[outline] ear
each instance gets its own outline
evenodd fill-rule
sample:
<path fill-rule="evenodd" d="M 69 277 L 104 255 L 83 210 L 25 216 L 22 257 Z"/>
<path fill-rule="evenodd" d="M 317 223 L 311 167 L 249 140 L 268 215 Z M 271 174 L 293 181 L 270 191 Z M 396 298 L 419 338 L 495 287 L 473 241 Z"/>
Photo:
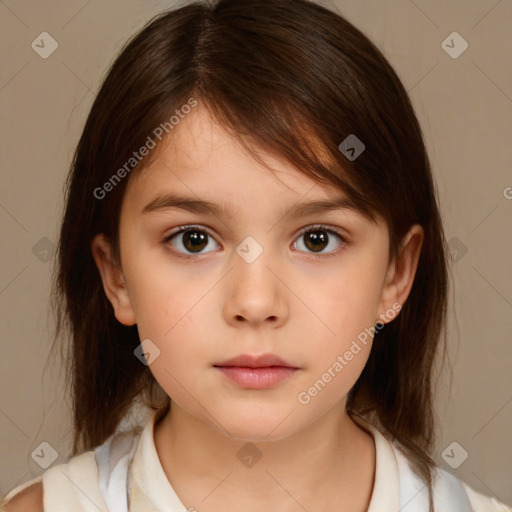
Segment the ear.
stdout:
<path fill-rule="evenodd" d="M 105 293 L 108 299 L 112 304 L 117 320 L 124 325 L 130 326 L 136 323 L 135 315 L 132 307 L 129 295 L 120 264 L 116 263 L 113 258 L 110 241 L 101 233 L 94 237 L 91 243 L 91 249 L 93 257 L 100 273 Z"/>
<path fill-rule="evenodd" d="M 407 299 L 413 284 L 424 238 L 424 231 L 422 226 L 418 224 L 414 224 L 403 238 L 397 257 L 390 263 L 382 291 L 378 312 L 378 318 L 376 322 L 384 324 L 393 319 L 398 312 L 397 307 L 397 302 L 401 308 Z M 394 312 L 391 318 L 389 312 L 391 311 Z"/>

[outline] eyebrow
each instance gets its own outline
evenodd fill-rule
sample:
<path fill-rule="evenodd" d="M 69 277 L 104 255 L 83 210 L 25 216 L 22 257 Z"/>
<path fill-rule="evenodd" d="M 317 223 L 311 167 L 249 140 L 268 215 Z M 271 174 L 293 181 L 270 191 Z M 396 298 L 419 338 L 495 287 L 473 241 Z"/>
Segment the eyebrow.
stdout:
<path fill-rule="evenodd" d="M 156 197 L 143 207 L 142 214 L 170 209 L 182 209 L 193 213 L 208 214 L 212 214 L 218 217 L 230 217 L 234 216 L 233 210 L 226 204 L 217 204 L 201 199 L 196 199 L 172 193 L 168 193 Z M 338 197 L 331 200 L 319 200 L 300 203 L 284 211 L 282 217 L 290 215 L 303 217 L 341 209 L 350 210 L 365 215 L 362 209 L 357 205 L 348 197 Z"/>

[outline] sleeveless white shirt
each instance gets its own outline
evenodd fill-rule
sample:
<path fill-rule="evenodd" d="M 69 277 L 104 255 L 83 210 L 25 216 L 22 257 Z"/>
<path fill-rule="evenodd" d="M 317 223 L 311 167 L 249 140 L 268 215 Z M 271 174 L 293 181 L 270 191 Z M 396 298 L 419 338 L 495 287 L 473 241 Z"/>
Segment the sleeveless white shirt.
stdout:
<path fill-rule="evenodd" d="M 181 502 L 166 476 L 161 464 L 154 442 L 154 425 L 161 412 L 148 409 L 143 423 L 126 431 L 118 430 L 97 448 L 71 458 L 68 462 L 49 469 L 42 475 L 13 489 L 1 502 L 6 503 L 15 495 L 36 482 L 42 481 L 44 492 L 44 512 L 193 512 L 200 504 L 185 504 Z M 375 481 L 368 512 L 428 512 L 428 493 L 425 484 L 413 473 L 406 457 L 373 426 L 361 418 L 354 417 L 355 421 L 372 434 L 376 451 Z M 492 498 L 479 493 L 446 471 L 437 468 L 435 473 L 434 490 L 434 512 L 512 512 L 512 508 Z"/>

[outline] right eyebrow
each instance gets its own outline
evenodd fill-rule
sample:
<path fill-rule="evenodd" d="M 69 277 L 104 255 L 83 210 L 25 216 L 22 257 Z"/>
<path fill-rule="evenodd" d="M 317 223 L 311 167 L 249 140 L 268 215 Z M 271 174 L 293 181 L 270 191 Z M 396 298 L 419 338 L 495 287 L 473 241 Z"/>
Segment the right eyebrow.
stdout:
<path fill-rule="evenodd" d="M 195 213 L 212 213 L 218 217 L 225 216 L 231 216 L 234 214 L 227 205 L 218 205 L 202 199 L 195 199 L 175 194 L 166 194 L 158 196 L 143 207 L 142 214 L 157 211 L 175 208 L 181 209 Z"/>

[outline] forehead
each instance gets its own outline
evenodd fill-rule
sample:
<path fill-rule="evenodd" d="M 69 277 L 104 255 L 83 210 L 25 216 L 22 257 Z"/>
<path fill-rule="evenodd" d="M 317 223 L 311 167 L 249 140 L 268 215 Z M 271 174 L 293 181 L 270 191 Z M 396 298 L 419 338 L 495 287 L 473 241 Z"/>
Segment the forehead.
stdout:
<path fill-rule="evenodd" d="M 147 184 L 162 180 L 172 183 L 177 180 L 182 183 L 207 182 L 216 189 L 216 185 L 229 186 L 244 183 L 250 178 L 253 183 L 258 179 L 286 180 L 287 184 L 315 184 L 312 180 L 286 163 L 281 159 L 268 153 L 261 147 L 256 147 L 251 144 L 251 148 L 271 167 L 271 171 L 256 161 L 240 143 L 238 139 L 212 117 L 206 108 L 200 104 L 176 126 L 162 142 L 157 154 L 151 164 L 134 175 L 130 181 L 140 190 Z"/>
<path fill-rule="evenodd" d="M 132 213 L 139 214 L 175 203 L 185 203 L 179 199 L 188 198 L 189 210 L 200 212 L 209 210 L 218 215 L 234 216 L 243 212 L 249 214 L 286 205 L 289 210 L 291 205 L 298 209 L 304 202 L 315 202 L 341 201 L 342 205 L 357 213 L 357 208 L 342 191 L 332 185 L 321 184 L 277 156 L 265 151 L 262 147 L 250 146 L 272 170 L 259 163 L 240 143 L 238 139 L 211 117 L 206 109 L 199 103 L 197 108 L 185 117 L 163 142 L 151 164 L 130 177 L 122 207 Z M 315 206 L 309 205 L 309 213 L 315 213 Z M 308 213 L 304 206 L 302 213 Z"/>

